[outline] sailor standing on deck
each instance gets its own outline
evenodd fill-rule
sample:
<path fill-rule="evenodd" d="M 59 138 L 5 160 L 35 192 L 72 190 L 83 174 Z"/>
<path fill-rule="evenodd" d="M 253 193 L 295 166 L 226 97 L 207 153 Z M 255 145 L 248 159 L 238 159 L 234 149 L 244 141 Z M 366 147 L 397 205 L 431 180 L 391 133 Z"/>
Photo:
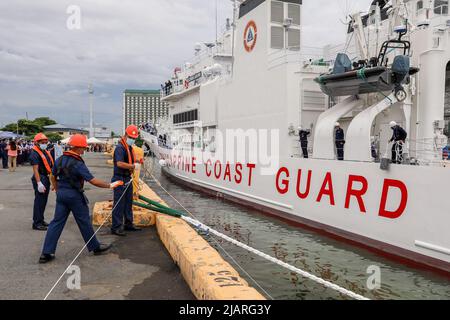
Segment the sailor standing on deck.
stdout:
<path fill-rule="evenodd" d="M 121 139 L 114 152 L 114 175 L 111 182 L 122 180 L 126 185 L 132 178 L 132 173 L 136 170 L 140 170 L 140 164 L 136 162 L 136 158 L 132 147 L 139 135 L 138 129 L 135 125 L 131 125 L 126 130 L 126 134 Z M 111 233 L 118 236 L 125 236 L 124 230 L 127 231 L 139 231 L 142 230 L 134 226 L 133 221 L 133 213 L 132 209 L 133 195 L 133 189 L 122 186 L 114 190 L 114 209 L 112 213 L 112 222 Z"/>
<path fill-rule="evenodd" d="M 308 137 L 311 133 L 310 131 L 304 130 L 303 130 L 302 126 L 299 126 L 298 131 L 299 129 L 299 135 L 301 148 L 302 150 L 303 156 L 305 159 L 309 158 L 308 151 Z"/>
<path fill-rule="evenodd" d="M 35 195 L 33 210 L 33 223 L 32 227 L 34 230 L 43 231 L 47 230 L 48 225 L 44 220 L 44 214 L 50 190 L 50 180 L 49 175 L 51 174 L 54 163 L 54 161 L 49 152 L 47 151 L 48 139 L 44 134 L 38 133 L 33 140 L 35 144 L 30 155 L 30 163 L 33 168 L 32 184 L 34 189 Z"/>
<path fill-rule="evenodd" d="M 344 130 L 340 127 L 340 123 L 338 122 L 336 122 L 335 127 L 336 128 L 335 133 L 335 143 L 337 155 L 337 159 L 341 161 L 345 160 L 344 159 L 344 153 L 345 137 Z"/>
<path fill-rule="evenodd" d="M 49 225 L 44 244 L 42 254 L 39 261 L 41 263 L 47 263 L 54 259 L 58 241 L 63 230 L 69 215 L 72 212 L 89 251 L 94 253 L 94 255 L 99 255 L 110 249 L 112 245 L 106 245 L 100 244 L 95 235 L 91 222 L 89 212 L 88 201 L 84 193 L 83 187 L 85 181 L 99 188 L 108 188 L 113 189 L 123 185 L 123 181 L 118 181 L 112 184 L 104 182 L 93 177 L 81 157 L 88 147 L 87 140 L 85 136 L 79 134 L 72 136 L 69 143 L 71 150 L 64 153 L 57 161 L 54 166 L 52 179 L 57 195 L 55 214 L 53 221 Z"/>
<path fill-rule="evenodd" d="M 394 121 L 390 121 L 390 126 L 393 131 L 393 135 L 389 142 L 394 142 L 392 149 L 392 163 L 397 164 L 401 164 L 403 161 L 403 146 L 406 140 L 407 136 L 407 132 L 400 126 Z"/>

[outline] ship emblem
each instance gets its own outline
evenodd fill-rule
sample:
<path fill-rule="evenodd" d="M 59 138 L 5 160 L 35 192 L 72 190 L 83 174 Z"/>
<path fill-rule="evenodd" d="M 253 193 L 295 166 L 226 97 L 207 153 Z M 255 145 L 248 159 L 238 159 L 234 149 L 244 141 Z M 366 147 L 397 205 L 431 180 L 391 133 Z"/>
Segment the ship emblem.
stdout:
<path fill-rule="evenodd" d="M 247 25 L 244 32 L 244 47 L 247 52 L 251 52 L 254 48 L 256 46 L 257 38 L 257 28 L 256 24 L 252 19 Z"/>

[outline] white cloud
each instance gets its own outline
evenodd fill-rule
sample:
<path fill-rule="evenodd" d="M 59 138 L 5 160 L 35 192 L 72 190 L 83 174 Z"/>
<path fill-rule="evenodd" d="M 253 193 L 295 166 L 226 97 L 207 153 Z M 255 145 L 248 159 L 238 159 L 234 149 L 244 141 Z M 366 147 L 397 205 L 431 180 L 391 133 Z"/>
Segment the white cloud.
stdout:
<path fill-rule="evenodd" d="M 121 126 L 121 96 L 123 89 L 132 87 L 147 88 L 157 88 L 171 73 L 174 67 L 192 57 L 194 44 L 199 41 L 210 41 L 215 37 L 213 0 L 40 0 L 0 1 L 0 126 L 28 113 L 30 117 L 48 115 L 63 123 L 88 122 L 87 84 L 93 82 L 96 90 L 95 109 L 96 121 L 112 126 L 116 131 Z M 340 24 L 339 19 L 345 17 L 341 7 L 348 2 L 355 3 L 363 9 L 368 8 L 369 0 L 304 0 L 303 12 L 304 22 L 303 43 L 316 46 L 326 44 L 344 36 L 345 26 Z M 81 30 L 67 30 L 66 21 L 69 16 L 65 10 L 71 5 L 78 5 L 81 9 Z M 231 15 L 231 1 L 219 0 L 220 22 Z"/>

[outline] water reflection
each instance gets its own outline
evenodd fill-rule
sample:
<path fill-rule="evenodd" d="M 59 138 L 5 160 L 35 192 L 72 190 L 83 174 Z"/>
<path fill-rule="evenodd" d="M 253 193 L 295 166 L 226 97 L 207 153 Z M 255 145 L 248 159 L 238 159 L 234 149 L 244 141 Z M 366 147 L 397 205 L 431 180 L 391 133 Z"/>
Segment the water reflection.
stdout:
<path fill-rule="evenodd" d="M 239 241 L 322 278 L 371 299 L 450 299 L 450 279 L 428 272 L 412 268 L 392 261 L 360 248 L 302 229 L 290 225 L 282 221 L 262 215 L 258 212 L 198 193 L 175 184 L 162 175 L 157 167 L 154 174 L 164 187 L 201 221 L 213 228 Z M 242 249 L 216 238 L 217 242 L 275 299 L 350 299 L 345 296 L 251 254 Z M 368 279 L 367 268 L 374 265 L 381 269 L 381 289 L 369 290 L 366 284 Z M 173 208 L 181 209 L 179 205 L 172 199 L 153 181 L 147 181 L 152 188 Z M 205 238 L 220 252 L 215 242 Z M 255 286 L 250 279 L 246 279 L 251 285 Z"/>

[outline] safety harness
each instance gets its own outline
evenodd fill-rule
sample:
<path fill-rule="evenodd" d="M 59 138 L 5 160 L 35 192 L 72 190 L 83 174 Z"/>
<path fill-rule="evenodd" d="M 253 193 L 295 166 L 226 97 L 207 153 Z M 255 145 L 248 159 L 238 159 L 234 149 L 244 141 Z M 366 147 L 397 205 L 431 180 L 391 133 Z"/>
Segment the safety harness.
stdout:
<path fill-rule="evenodd" d="M 72 188 L 80 192 L 88 205 L 89 201 L 85 195 L 84 186 L 84 179 L 77 180 L 74 176 L 72 172 L 72 168 L 76 165 L 77 161 L 84 163 L 84 161 L 79 155 L 72 151 L 63 152 L 63 156 L 71 158 L 67 161 L 65 166 L 62 166 L 63 157 L 61 157 L 57 160 L 56 166 L 57 166 L 56 174 L 56 178 L 59 179 L 62 177 L 65 177 Z"/>
<path fill-rule="evenodd" d="M 133 165 L 135 162 L 135 156 L 133 148 L 132 147 L 130 152 L 130 148 L 126 142 L 123 137 L 122 137 L 120 141 L 123 147 L 124 147 L 127 152 L 128 164 Z"/>
<path fill-rule="evenodd" d="M 54 165 L 54 161 L 49 151 L 45 150 L 46 153 L 49 159 L 50 159 L 51 165 L 49 163 L 47 158 L 39 147 L 35 146 L 34 145 L 33 150 L 37 152 L 41 158 L 47 172 L 47 174 L 51 174 L 52 170 L 52 168 Z"/>

